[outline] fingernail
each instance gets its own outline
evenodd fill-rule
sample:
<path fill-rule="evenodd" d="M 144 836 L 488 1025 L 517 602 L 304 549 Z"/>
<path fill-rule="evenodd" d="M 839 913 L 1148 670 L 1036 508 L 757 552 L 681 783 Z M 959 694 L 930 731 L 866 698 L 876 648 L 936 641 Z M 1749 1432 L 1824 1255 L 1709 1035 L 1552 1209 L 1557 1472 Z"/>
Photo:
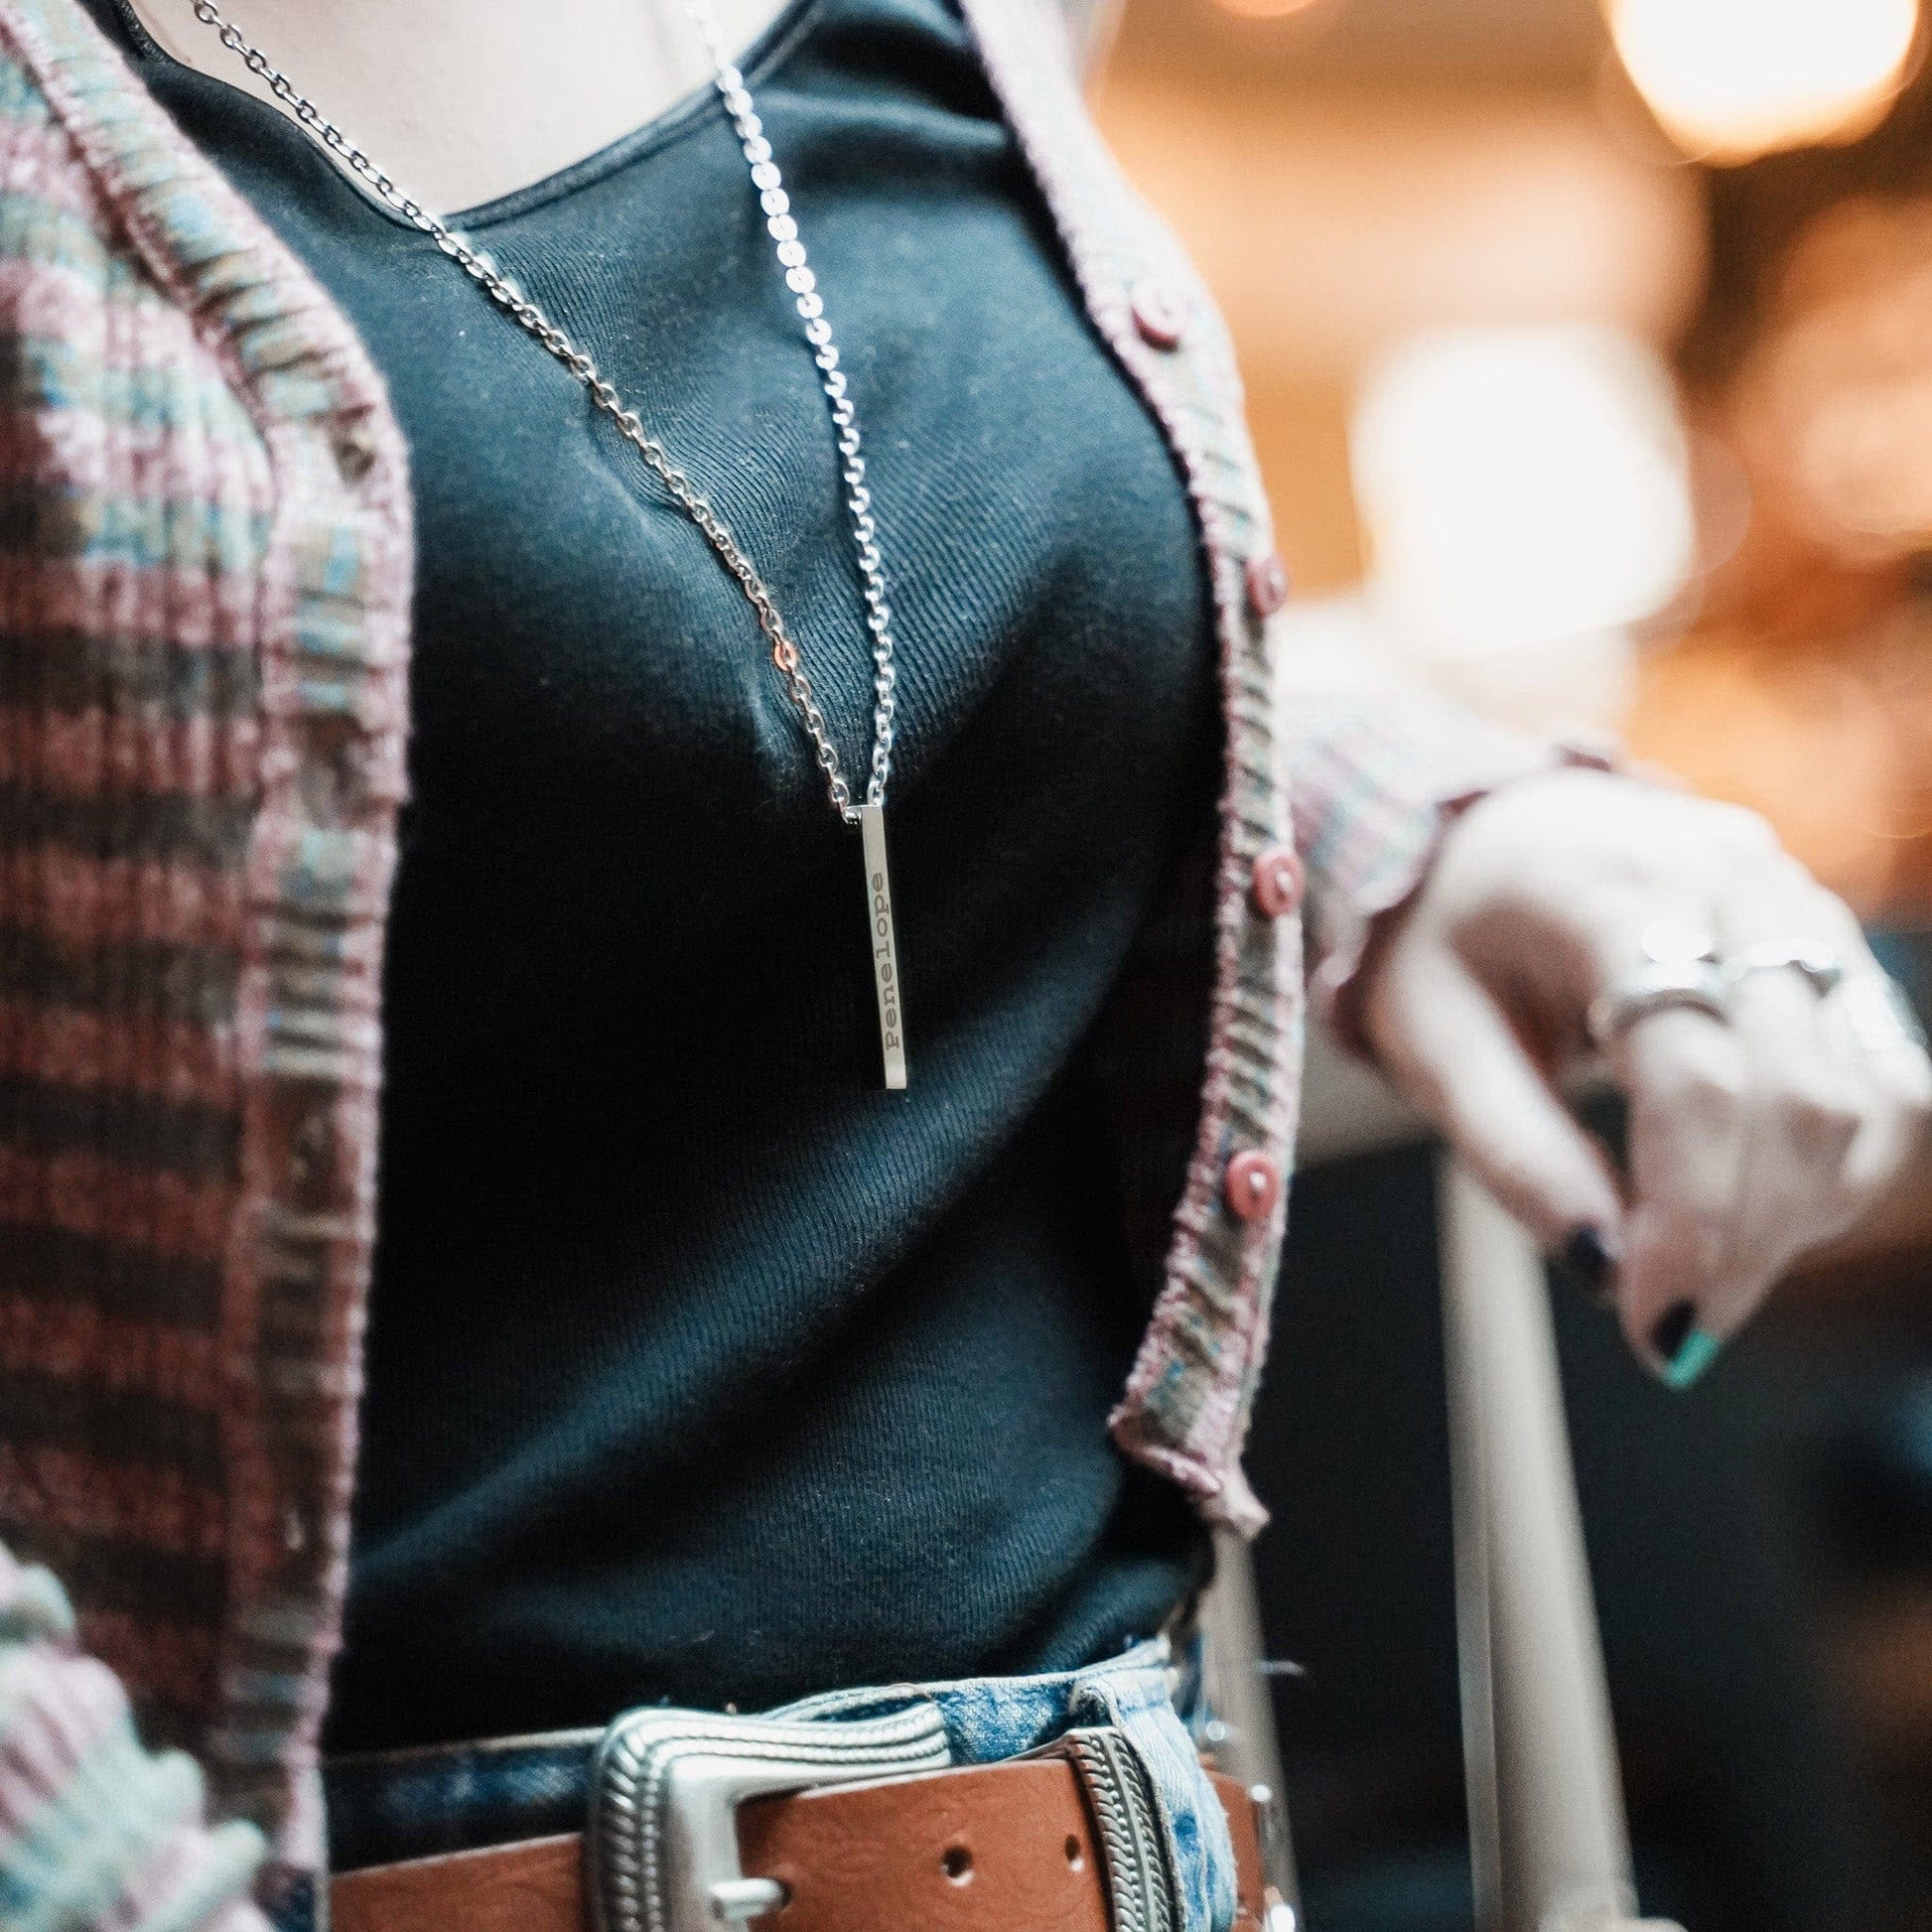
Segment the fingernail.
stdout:
<path fill-rule="evenodd" d="M 1617 1260 L 1599 1228 L 1587 1224 L 1577 1229 L 1553 1259 L 1556 1269 L 1589 1299 L 1600 1305 L 1608 1303 L 1614 1295 Z"/>
<path fill-rule="evenodd" d="M 1651 1331 L 1650 1344 L 1660 1363 L 1659 1375 L 1668 1387 L 1680 1392 L 1690 1387 L 1708 1370 L 1722 1347 L 1717 1338 L 1697 1325 L 1696 1305 L 1686 1300 L 1673 1306 L 1659 1319 Z"/>

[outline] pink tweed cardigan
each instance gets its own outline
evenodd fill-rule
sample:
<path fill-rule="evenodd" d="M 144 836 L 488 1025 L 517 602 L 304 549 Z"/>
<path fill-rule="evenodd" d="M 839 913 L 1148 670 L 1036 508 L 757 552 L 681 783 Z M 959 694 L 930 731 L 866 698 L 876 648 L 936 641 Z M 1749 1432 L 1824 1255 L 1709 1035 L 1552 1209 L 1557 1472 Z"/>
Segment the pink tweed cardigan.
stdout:
<path fill-rule="evenodd" d="M 363 1307 L 375 1219 L 380 965 L 405 764 L 412 547 L 405 450 L 378 377 L 344 316 L 138 85 L 72 0 L 0 0 L 0 1925 L 145 1928 L 316 1923 L 324 1843 L 315 1756 L 345 1589 Z M 1123 1449 L 1182 1485 L 1210 1518 L 1252 1532 L 1262 1519 L 1238 1461 L 1265 1341 L 1295 1138 L 1305 996 L 1303 876 L 1314 974 L 1342 988 L 1374 918 L 1412 892 L 1447 810 L 1550 755 L 1428 706 L 1290 705 L 1278 665 L 1279 569 L 1224 329 L 1177 245 L 1131 194 L 1086 117 L 1048 0 L 967 0 L 965 9 L 1093 322 L 1167 433 L 1192 500 L 1217 612 L 1227 762 L 1217 841 L 1193 902 L 1157 923 L 1115 1003 L 1127 1160 L 1177 1130 L 1192 1151 L 1182 1197 L 1153 1204 L 1163 1287 L 1113 1429 Z"/>

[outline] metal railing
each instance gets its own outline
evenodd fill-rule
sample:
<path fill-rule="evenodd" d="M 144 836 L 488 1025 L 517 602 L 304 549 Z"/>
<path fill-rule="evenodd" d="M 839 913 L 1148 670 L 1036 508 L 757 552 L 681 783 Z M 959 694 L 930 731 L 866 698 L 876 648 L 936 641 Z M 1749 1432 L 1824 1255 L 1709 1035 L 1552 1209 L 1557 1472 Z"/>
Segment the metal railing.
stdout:
<path fill-rule="evenodd" d="M 1451 1156 L 1439 1156 L 1438 1178 L 1464 1757 L 1477 1927 L 1494 1932 L 1669 1932 L 1663 1921 L 1638 1921 L 1628 1833 L 1601 1648 L 1581 1524 L 1543 1259 L 1529 1237 Z M 1274 1794 L 1281 1822 L 1270 1863 L 1283 1908 L 1267 1932 L 1293 1932 L 1302 1919 L 1285 1815 L 1279 1813 L 1282 1780 L 1252 1567 L 1245 1548 L 1225 1537 L 1203 1621 L 1222 1731 L 1217 1747 L 1229 1771 Z M 1343 1136 L 1363 1144 L 1408 1138 L 1409 1126 L 1391 1113 L 1383 1131 Z"/>

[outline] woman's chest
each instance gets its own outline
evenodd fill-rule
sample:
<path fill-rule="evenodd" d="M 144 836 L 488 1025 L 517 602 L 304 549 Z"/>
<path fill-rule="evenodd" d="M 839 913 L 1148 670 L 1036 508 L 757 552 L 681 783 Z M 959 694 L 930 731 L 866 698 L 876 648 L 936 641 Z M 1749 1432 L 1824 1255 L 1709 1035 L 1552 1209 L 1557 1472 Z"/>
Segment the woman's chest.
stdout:
<path fill-rule="evenodd" d="M 1114 841 L 1138 836 L 1198 746 L 1213 702 L 1198 543 L 1178 475 L 1159 429 L 1094 333 L 963 30 L 942 8 L 891 3 L 791 9 L 752 80 L 823 292 L 860 416 L 897 653 L 893 797 L 977 848 L 1056 864 L 1070 842 L 1104 871 Z M 531 913 L 530 942 L 677 948 L 739 923 L 846 837 L 748 600 L 690 519 L 560 366 L 421 238 L 362 207 L 328 173 L 219 154 L 349 313 L 385 376 L 411 450 L 418 545 L 411 804 L 399 931 L 464 926 L 458 906 L 513 902 Z M 708 100 L 562 178 L 470 216 L 464 229 L 587 350 L 732 532 L 796 638 L 846 770 L 867 770 L 877 694 L 834 426 L 736 143 Z M 436 921 L 405 916 L 424 880 L 445 906 Z"/>

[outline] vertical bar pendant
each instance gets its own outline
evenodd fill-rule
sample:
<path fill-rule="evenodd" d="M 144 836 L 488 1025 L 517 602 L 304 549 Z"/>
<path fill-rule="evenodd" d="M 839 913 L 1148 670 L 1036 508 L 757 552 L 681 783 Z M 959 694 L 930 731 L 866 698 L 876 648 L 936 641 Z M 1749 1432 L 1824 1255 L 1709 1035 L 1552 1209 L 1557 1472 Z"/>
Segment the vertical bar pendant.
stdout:
<path fill-rule="evenodd" d="M 860 807 L 869 917 L 870 943 L 879 1015 L 886 1089 L 900 1090 L 907 1086 L 904 1032 L 883 806 L 869 803 Z"/>

